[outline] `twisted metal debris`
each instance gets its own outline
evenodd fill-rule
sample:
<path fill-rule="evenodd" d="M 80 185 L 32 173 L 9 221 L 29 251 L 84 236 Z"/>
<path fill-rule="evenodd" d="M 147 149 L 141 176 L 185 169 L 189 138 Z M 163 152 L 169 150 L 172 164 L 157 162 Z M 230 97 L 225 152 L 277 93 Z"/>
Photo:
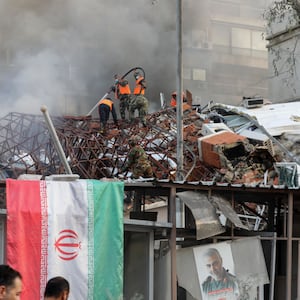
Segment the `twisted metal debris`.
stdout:
<path fill-rule="evenodd" d="M 99 121 L 89 116 L 77 116 L 52 117 L 52 121 L 73 173 L 78 174 L 81 178 L 94 179 L 116 176 L 125 162 L 129 148 L 127 142 L 130 136 L 139 135 L 141 139 L 141 144 L 148 154 L 152 164 L 155 177 L 159 179 L 174 179 L 176 170 L 176 112 L 172 109 L 167 109 L 147 115 L 147 127 L 142 127 L 138 122 L 130 123 L 126 121 L 121 121 L 118 129 L 110 122 L 108 133 L 104 135 L 99 134 Z M 15 178 L 24 173 L 39 174 L 43 176 L 54 174 L 62 174 L 64 169 L 56 152 L 43 116 L 17 113 L 11 113 L 0 120 L 0 175 L 3 179 L 8 177 Z M 185 180 L 210 180 L 214 175 L 213 171 L 201 164 L 198 157 L 197 139 L 201 128 L 201 122 L 194 110 L 185 110 L 184 115 L 184 164 Z M 130 173 L 122 174 L 129 177 Z"/>

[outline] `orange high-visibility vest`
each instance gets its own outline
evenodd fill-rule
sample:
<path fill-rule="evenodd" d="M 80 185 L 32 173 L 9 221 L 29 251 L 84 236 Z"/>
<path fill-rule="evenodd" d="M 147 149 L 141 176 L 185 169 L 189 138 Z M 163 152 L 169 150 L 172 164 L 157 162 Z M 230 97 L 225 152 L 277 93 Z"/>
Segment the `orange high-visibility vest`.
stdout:
<path fill-rule="evenodd" d="M 131 94 L 131 92 L 130 87 L 128 83 L 125 85 L 121 85 L 120 82 L 116 85 L 115 98 L 118 99 L 120 95 L 127 95 Z"/>
<path fill-rule="evenodd" d="M 173 97 L 172 97 L 170 102 L 170 106 L 172 107 L 176 107 L 177 105 L 176 99 Z"/>
<path fill-rule="evenodd" d="M 177 98 L 177 92 L 173 92 L 172 95 L 170 102 L 170 106 L 172 107 L 176 107 L 177 105 L 177 100 L 176 102 Z M 185 102 L 186 102 L 186 98 L 184 92 L 182 92 L 182 101 Z"/>
<path fill-rule="evenodd" d="M 134 95 L 141 95 L 139 94 L 144 95 L 145 93 L 145 89 L 141 83 L 142 80 L 144 80 L 144 77 L 139 77 L 136 81 L 136 85 L 134 91 Z"/>
<path fill-rule="evenodd" d="M 99 103 L 99 105 L 104 104 L 108 106 L 109 106 L 110 110 L 111 111 L 112 111 L 113 101 L 112 101 L 108 99 L 102 99 Z"/>
<path fill-rule="evenodd" d="M 131 90 L 130 89 L 129 84 L 127 84 L 124 86 L 123 86 L 119 84 L 118 86 L 119 90 L 119 94 L 121 95 L 126 94 L 131 94 Z"/>

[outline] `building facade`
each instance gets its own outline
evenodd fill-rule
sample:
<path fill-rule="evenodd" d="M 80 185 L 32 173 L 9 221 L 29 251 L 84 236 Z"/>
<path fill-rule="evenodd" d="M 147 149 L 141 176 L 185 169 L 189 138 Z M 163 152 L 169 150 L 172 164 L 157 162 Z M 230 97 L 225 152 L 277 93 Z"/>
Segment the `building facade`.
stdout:
<path fill-rule="evenodd" d="M 283 102 L 298 101 L 300 97 L 300 92 L 298 71 L 300 67 L 300 63 L 298 59 L 300 51 L 299 43 L 298 43 L 300 35 L 299 17 L 294 10 L 286 11 L 288 10 L 284 10 L 272 21 L 270 21 L 267 30 L 267 37 L 269 53 L 268 57 L 269 65 L 269 91 L 271 99 L 275 102 Z"/>
<path fill-rule="evenodd" d="M 195 103 L 203 105 L 211 101 L 237 105 L 241 102 L 242 97 L 259 95 L 268 98 L 268 54 L 264 37 L 265 30 L 263 16 L 265 9 L 272 1 L 262 0 L 257 1 L 245 0 L 209 0 L 201 1 L 189 0 L 184 2 L 183 23 L 184 46 L 183 55 L 183 88 L 192 91 Z M 188 21 L 190 16 L 193 21 Z"/>

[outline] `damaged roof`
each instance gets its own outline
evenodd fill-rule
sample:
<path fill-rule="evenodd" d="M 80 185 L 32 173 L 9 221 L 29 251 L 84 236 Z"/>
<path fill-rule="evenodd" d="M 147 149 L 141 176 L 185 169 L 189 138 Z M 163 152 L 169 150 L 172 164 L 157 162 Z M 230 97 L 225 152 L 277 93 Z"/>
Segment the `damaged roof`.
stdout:
<path fill-rule="evenodd" d="M 257 120 L 262 120 L 264 113 L 256 110 L 257 115 L 251 110 L 252 117 L 246 109 L 218 104 L 200 112 L 190 106 L 186 106 L 183 113 L 183 121 L 184 181 L 192 182 L 196 181 L 238 184 L 244 183 L 251 184 L 279 184 L 279 169 L 273 164 L 285 162 L 297 161 L 299 153 L 290 153 L 296 149 L 288 149 L 277 136 L 276 139 L 285 151 L 275 143 L 274 138 L 268 131 L 272 132 L 271 123 L 266 121 L 266 125 L 262 126 Z M 90 116 L 74 116 L 52 117 L 52 121 L 73 173 L 78 175 L 82 178 L 96 179 L 117 176 L 126 161 L 129 148 L 127 141 L 131 135 L 138 135 L 141 139 L 141 144 L 147 153 L 151 162 L 156 180 L 174 180 L 176 171 L 176 147 L 177 143 L 176 120 L 176 111 L 170 107 L 147 115 L 147 126 L 143 127 L 137 120 L 132 123 L 120 120 L 118 129 L 113 123 L 109 123 L 109 129 L 105 135 L 99 133 L 99 120 L 94 119 Z M 44 120 L 42 116 L 15 113 L 11 113 L 0 120 L 0 175 L 3 179 L 9 177 L 16 178 L 23 173 L 47 175 L 64 173 L 64 169 L 56 152 Z M 289 108 L 289 119 L 294 126 L 294 130 L 299 124 L 299 112 L 300 102 L 295 102 L 293 108 Z M 216 164 L 202 155 L 206 144 L 215 158 L 219 158 L 220 164 Z M 278 106 L 261 107 L 265 114 L 279 110 L 290 106 L 286 104 Z M 234 140 L 226 139 L 219 139 L 220 132 L 226 132 L 225 135 L 235 136 Z M 300 142 L 298 137 L 294 137 L 293 145 L 289 144 L 290 148 L 300 148 L 292 146 Z M 122 173 L 123 178 L 131 177 L 131 173 Z M 291 128 L 291 123 L 288 127 L 281 126 L 284 133 L 284 128 Z M 214 143 L 207 143 L 210 139 Z M 287 112 L 281 115 L 288 116 Z"/>

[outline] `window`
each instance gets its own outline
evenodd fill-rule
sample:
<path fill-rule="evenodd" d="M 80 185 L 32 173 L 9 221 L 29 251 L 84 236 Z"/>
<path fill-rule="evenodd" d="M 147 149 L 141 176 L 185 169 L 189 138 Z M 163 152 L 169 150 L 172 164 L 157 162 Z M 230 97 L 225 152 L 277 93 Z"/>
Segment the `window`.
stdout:
<path fill-rule="evenodd" d="M 226 46 L 230 47 L 230 27 L 224 26 L 224 24 L 214 24 L 212 30 L 212 40 L 213 44 L 217 45 Z"/>
<path fill-rule="evenodd" d="M 201 81 L 206 81 L 206 70 L 202 69 L 193 69 L 192 76 L 193 78 L 191 79 Z"/>
<path fill-rule="evenodd" d="M 190 80 L 192 79 L 191 73 L 191 69 L 189 68 L 183 68 L 182 73 L 183 79 Z"/>
<path fill-rule="evenodd" d="M 251 32 L 252 36 L 252 49 L 257 50 L 266 51 L 266 42 L 262 35 L 262 32 L 258 31 L 253 31 Z"/>
<path fill-rule="evenodd" d="M 266 42 L 263 38 L 262 33 L 262 31 L 253 30 L 249 29 L 241 28 L 232 28 L 232 48 L 237 48 L 246 50 L 246 49 L 250 50 L 263 51 L 267 51 L 266 46 Z"/>
<path fill-rule="evenodd" d="M 252 48 L 251 47 L 251 32 L 249 29 L 237 28 L 232 28 L 232 47 L 248 49 Z"/>

